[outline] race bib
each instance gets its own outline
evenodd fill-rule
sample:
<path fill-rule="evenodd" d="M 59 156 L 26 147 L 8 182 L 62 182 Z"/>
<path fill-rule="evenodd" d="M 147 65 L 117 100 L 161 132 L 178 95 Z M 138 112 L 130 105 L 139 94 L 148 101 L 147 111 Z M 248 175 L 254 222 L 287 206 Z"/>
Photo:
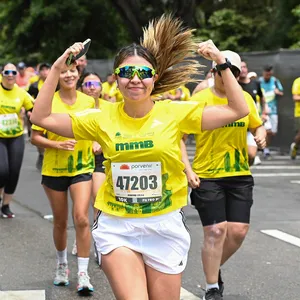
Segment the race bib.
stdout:
<path fill-rule="evenodd" d="M 137 203 L 141 204 L 144 203 L 150 203 L 160 201 L 162 197 L 161 162 L 137 162 L 133 163 L 111 163 L 113 183 L 116 200 L 121 202 L 134 204 Z"/>
<path fill-rule="evenodd" d="M 274 97 L 276 96 L 274 91 L 267 91 L 269 92 L 265 92 L 264 95 L 265 99 L 267 103 L 272 101 L 276 98 Z"/>
<path fill-rule="evenodd" d="M 1 114 L 0 117 L 0 130 L 3 131 L 9 131 L 17 128 L 18 126 L 18 115 L 15 113 L 11 113 L 13 114 Z"/>

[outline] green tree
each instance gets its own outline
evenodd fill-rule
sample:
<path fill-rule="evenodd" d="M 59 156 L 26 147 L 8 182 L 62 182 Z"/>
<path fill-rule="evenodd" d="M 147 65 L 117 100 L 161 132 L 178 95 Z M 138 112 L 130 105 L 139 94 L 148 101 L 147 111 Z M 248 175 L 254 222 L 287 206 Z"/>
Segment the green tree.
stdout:
<path fill-rule="evenodd" d="M 294 43 L 289 48 L 296 49 L 300 48 L 300 5 L 298 5 L 292 10 L 292 14 L 297 18 L 297 22 L 293 25 L 289 34 L 289 36 Z"/>

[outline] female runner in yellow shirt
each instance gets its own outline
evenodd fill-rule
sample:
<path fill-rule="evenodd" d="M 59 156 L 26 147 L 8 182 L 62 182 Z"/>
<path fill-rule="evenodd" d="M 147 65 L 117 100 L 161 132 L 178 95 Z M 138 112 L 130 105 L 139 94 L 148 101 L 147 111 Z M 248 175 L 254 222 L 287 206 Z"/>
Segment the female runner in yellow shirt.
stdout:
<path fill-rule="evenodd" d="M 1 216 L 4 218 L 14 218 L 15 214 L 11 210 L 9 205 L 11 201 L 18 182 L 23 158 L 25 145 L 23 132 L 24 133 L 21 113 L 21 109 L 24 107 L 29 114 L 33 107 L 33 98 L 23 89 L 16 85 L 16 80 L 17 70 L 15 65 L 9 63 L 4 66 L 2 73 L 3 77 L 0 87 L 0 201 L 1 203 L 3 193 L 3 203 L 1 209 Z"/>
<path fill-rule="evenodd" d="M 38 97 L 32 116 L 32 122 L 47 129 L 70 138 L 96 140 L 102 147 L 107 159 L 105 163 L 107 179 L 98 192 L 95 207 L 102 211 L 93 226 L 93 235 L 99 256 L 99 262 L 110 283 L 116 299 L 167 300 L 180 298 L 181 276 L 187 262 L 187 256 L 190 245 L 190 236 L 183 223 L 181 208 L 187 204 L 187 182 L 181 157 L 180 144 L 182 132 L 197 133 L 223 126 L 247 115 L 249 111 L 241 90 L 231 71 L 226 67 L 230 64 L 216 47 L 211 40 L 196 45 L 192 38 L 192 30 L 182 29 L 182 22 L 169 16 L 163 16 L 145 29 L 142 45 L 133 44 L 121 49 L 115 58 L 114 69 L 119 88 L 124 98 L 124 102 L 105 106 L 98 112 L 94 111 L 71 114 L 54 114 L 51 109 L 52 98 L 61 70 L 66 69 L 65 61 L 70 53 L 77 54 L 83 47 L 83 43 L 76 43 L 65 51 L 56 61 Z M 191 77 L 198 72 L 198 64 L 193 60 L 186 60 L 197 49 L 200 54 L 223 65 L 222 74 L 229 100 L 228 105 L 207 107 L 191 101 L 183 102 L 158 101 L 154 103 L 151 99 L 151 94 L 159 94 L 191 81 Z"/>
<path fill-rule="evenodd" d="M 68 200 L 68 189 L 70 193 L 73 203 L 73 217 L 75 226 L 78 251 L 78 280 L 77 291 L 81 294 L 87 294 L 93 291 L 93 287 L 90 282 L 88 274 L 88 268 L 91 238 L 88 214 L 89 208 L 92 184 L 92 175 L 94 168 L 94 156 L 92 150 L 92 141 L 76 141 L 73 139 L 63 137 L 46 127 L 40 127 L 33 125 L 32 127 L 33 131 L 31 140 L 34 145 L 45 149 L 42 171 L 42 184 L 51 205 L 54 218 L 53 236 L 56 249 L 57 259 L 57 267 L 54 282 L 55 285 L 68 285 L 69 281 L 68 277 L 67 244 Z M 79 74 L 75 65 L 68 69 L 66 65 L 58 74 L 59 89 L 55 94 L 51 93 L 52 101 L 52 111 L 57 115 L 83 111 L 95 107 L 95 102 L 93 98 L 76 90 L 76 85 L 79 78 Z"/>

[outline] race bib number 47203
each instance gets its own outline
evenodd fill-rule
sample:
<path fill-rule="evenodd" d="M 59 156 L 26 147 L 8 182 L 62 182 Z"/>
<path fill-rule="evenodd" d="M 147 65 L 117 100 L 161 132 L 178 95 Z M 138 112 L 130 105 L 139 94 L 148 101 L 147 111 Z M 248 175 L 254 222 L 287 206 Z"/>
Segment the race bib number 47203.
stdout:
<path fill-rule="evenodd" d="M 111 163 L 112 171 L 113 183 L 116 200 L 121 202 L 134 204 L 135 203 L 148 203 L 160 201 L 162 196 L 161 164 L 160 162 L 137 162 L 133 163 Z"/>

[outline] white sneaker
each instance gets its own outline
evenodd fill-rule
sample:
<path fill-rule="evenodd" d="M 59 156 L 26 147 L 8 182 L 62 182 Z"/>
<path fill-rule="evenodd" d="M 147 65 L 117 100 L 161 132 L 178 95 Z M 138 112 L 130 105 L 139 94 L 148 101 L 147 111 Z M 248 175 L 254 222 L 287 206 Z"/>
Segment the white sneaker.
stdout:
<path fill-rule="evenodd" d="M 91 283 L 90 282 L 90 278 L 86 272 L 80 272 L 79 274 L 78 272 L 78 277 L 77 292 L 82 294 L 89 293 L 94 291 L 94 289 Z"/>
<path fill-rule="evenodd" d="M 293 142 L 290 146 L 290 155 L 291 159 L 294 159 L 292 160 L 296 159 L 297 153 L 297 146 L 295 142 Z"/>
<path fill-rule="evenodd" d="M 71 250 L 72 255 L 76 256 L 77 254 L 77 246 L 76 239 L 75 239 L 73 244 L 72 251 Z"/>
<path fill-rule="evenodd" d="M 54 281 L 54 285 L 59 286 L 65 286 L 69 285 L 69 281 L 68 277 L 69 273 L 68 265 L 66 264 L 58 264 L 57 267 Z"/>
<path fill-rule="evenodd" d="M 253 165 L 261 165 L 261 161 L 259 157 L 260 156 L 255 156 L 255 157 Z"/>

